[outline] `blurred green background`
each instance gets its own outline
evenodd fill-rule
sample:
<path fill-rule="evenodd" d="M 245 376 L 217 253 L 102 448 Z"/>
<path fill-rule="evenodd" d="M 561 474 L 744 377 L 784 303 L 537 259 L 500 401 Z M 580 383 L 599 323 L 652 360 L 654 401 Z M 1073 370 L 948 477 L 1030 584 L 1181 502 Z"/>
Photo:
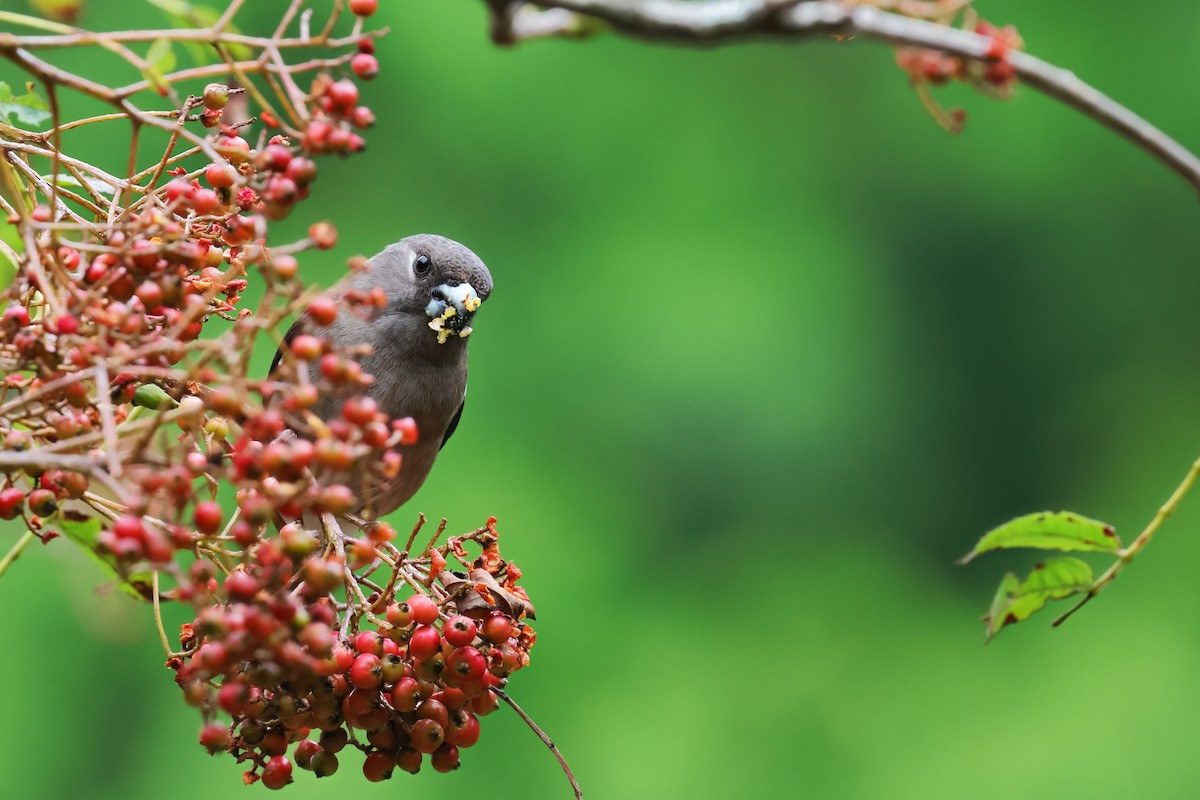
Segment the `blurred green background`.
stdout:
<path fill-rule="evenodd" d="M 363 94 L 380 119 L 364 156 L 324 164 L 316 193 L 281 230 L 280 241 L 329 216 L 343 232 L 338 248 L 302 260 L 311 281 L 332 283 L 349 257 L 423 230 L 465 241 L 489 263 L 498 284 L 473 337 L 471 400 L 456 438 L 398 526 L 422 510 L 466 531 L 492 513 L 540 611 L 532 667 L 514 678 L 512 693 L 563 748 L 589 798 L 928 798 L 1197 797 L 1200 767 L 1194 753 L 1200 684 L 1200 603 L 1192 593 L 1200 560 L 1200 498 L 1192 498 L 1143 557 L 1095 604 L 1057 631 L 1041 616 L 983 647 L 980 619 L 1004 570 L 1028 568 L 1031 555 L 991 555 L 964 569 L 952 564 L 984 530 L 1019 513 L 1060 506 L 1103 518 L 1131 540 L 1200 450 L 1197 308 L 1200 238 L 1195 192 L 1147 156 L 1087 119 L 1027 89 L 1003 104 L 954 87 L 937 96 L 970 112 L 966 134 L 951 138 L 928 118 L 885 45 L 752 41 L 706 51 L 607 37 L 588 42 L 534 42 L 506 52 L 490 44 L 481 0 L 383 3 L 382 75 Z M 149 609 L 95 591 L 102 576 L 61 541 L 29 552 L 0 582 L 3 707 L 0 794 L 12 798 L 193 798 L 251 795 L 230 758 L 208 758 L 193 740 L 199 723 L 164 668 Z M 1200 147 L 1200 7 L 1191 0 L 1162 0 L 1151 13 L 1131 13 L 1129 3 L 1061 4 L 1018 0 L 978 3 L 985 17 L 1017 24 L 1031 51 L 1073 70 L 1191 145 Z M 571 796 L 554 759 L 513 714 L 496 713 L 458 771 L 366 784 L 352 755 L 328 782 L 300 773 L 290 799 L 480 793 L 492 800 Z M 93 0 L 81 23 L 116 28 L 135 3 Z M 283 3 L 258 2 L 241 21 L 260 30 Z"/>

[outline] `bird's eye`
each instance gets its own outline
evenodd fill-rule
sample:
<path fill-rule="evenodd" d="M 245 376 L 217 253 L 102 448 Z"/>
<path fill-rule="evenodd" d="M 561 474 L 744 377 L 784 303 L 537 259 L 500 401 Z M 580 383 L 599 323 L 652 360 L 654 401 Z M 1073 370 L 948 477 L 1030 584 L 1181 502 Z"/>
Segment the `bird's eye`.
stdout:
<path fill-rule="evenodd" d="M 418 275 L 423 275 L 428 274 L 432 266 L 430 258 L 425 255 L 419 255 L 414 262 L 414 272 Z"/>

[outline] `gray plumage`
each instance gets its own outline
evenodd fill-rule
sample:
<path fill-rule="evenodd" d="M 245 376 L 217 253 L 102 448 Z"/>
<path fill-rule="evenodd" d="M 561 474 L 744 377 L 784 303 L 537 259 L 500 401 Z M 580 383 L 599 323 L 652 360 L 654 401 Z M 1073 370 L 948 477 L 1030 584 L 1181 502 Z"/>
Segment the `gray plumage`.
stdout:
<path fill-rule="evenodd" d="M 340 416 L 345 397 L 362 392 L 370 396 L 384 413 L 393 418 L 414 417 L 419 433 L 417 444 L 399 447 L 403 460 L 399 474 L 388 482 L 365 481 L 361 469 L 344 481 L 361 496 L 361 512 L 374 518 L 391 512 L 411 498 L 425 481 L 439 452 L 452 433 L 462 412 L 467 386 L 467 337 L 474 310 L 492 291 L 492 277 L 483 262 L 467 247 L 441 236 L 422 234 L 401 239 L 369 260 L 370 269 L 347 277 L 328 293 L 338 298 L 351 289 L 366 294 L 378 286 L 386 291 L 388 306 L 366 320 L 343 308 L 334 324 L 321 329 L 302 316 L 288 333 L 289 339 L 302 330 L 326 337 L 335 347 L 371 346 L 372 353 L 359 359 L 364 371 L 374 376 L 374 383 L 366 389 L 343 393 L 323 392 L 312 411 L 325 421 Z M 311 364 L 310 377 L 315 384 L 321 380 L 318 364 Z"/>

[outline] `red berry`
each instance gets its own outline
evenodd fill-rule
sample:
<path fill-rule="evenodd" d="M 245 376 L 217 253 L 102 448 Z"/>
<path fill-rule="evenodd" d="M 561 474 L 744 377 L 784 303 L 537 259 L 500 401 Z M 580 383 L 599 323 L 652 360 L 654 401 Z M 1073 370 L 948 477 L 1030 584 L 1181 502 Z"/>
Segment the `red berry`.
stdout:
<path fill-rule="evenodd" d="M 224 724 L 217 722 L 211 722 L 202 727 L 199 737 L 199 741 L 211 754 L 229 749 L 233 743 L 229 730 Z"/>
<path fill-rule="evenodd" d="M 378 413 L 378 407 L 375 401 L 367 396 L 356 396 L 345 401 L 342 411 L 342 416 L 349 422 L 357 426 L 363 426 L 373 421 Z"/>
<path fill-rule="evenodd" d="M 217 211 L 221 205 L 220 198 L 214 190 L 210 189 L 199 189 L 194 194 L 191 200 L 191 206 L 197 215 L 210 215 Z"/>
<path fill-rule="evenodd" d="M 13 519 L 20 514 L 23 508 L 25 497 L 25 493 L 20 489 L 16 487 L 9 487 L 0 491 L 0 519 L 7 520 Z"/>
<path fill-rule="evenodd" d="M 291 343 L 290 348 L 293 354 L 298 358 L 305 361 L 313 361 L 320 357 L 324 349 L 324 341 L 317 337 L 304 334 L 295 337 Z"/>
<path fill-rule="evenodd" d="M 415 420 L 411 417 L 406 417 L 392 421 L 392 425 L 393 429 L 401 433 L 401 445 L 410 445 L 415 444 L 418 440 L 418 430 Z"/>
<path fill-rule="evenodd" d="M 228 597 L 232 600 L 246 602 L 253 600 L 259 589 L 258 581 L 246 572 L 238 571 L 227 576 L 224 581 L 223 587 Z"/>
<path fill-rule="evenodd" d="M 385 752 L 376 750 L 369 753 L 363 763 L 363 774 L 369 781 L 378 782 L 389 779 L 396 765 L 394 759 Z"/>
<path fill-rule="evenodd" d="M 308 306 L 307 311 L 310 318 L 317 324 L 321 326 L 327 326 L 333 323 L 337 319 L 338 313 L 338 305 L 336 301 L 330 297 L 322 296 L 314 299 Z"/>
<path fill-rule="evenodd" d="M 414 677 L 402 677 L 395 684 L 390 696 L 392 707 L 399 712 L 411 712 L 416 708 L 421 698 L 419 683 Z"/>
<path fill-rule="evenodd" d="M 355 15 L 361 17 L 367 17 L 372 15 L 377 11 L 378 5 L 378 0 L 350 0 L 348 5 L 351 12 Z"/>
<path fill-rule="evenodd" d="M 513 628 L 512 618 L 502 613 L 493 613 L 483 624 L 482 633 L 483 637 L 493 643 L 502 643 L 512 636 Z"/>
<path fill-rule="evenodd" d="M 292 781 L 292 764 L 285 756 L 277 755 L 269 758 L 262 772 L 262 783 L 269 789 L 277 790 L 282 788 Z"/>
<path fill-rule="evenodd" d="M 197 503 L 194 510 L 193 518 L 196 529 L 202 533 L 210 535 L 216 533 L 220 530 L 223 520 L 223 511 L 217 502 L 209 500 Z"/>
<path fill-rule="evenodd" d="M 445 730 L 445 738 L 448 743 L 462 747 L 469 747 L 477 743 L 480 733 L 480 727 L 477 717 L 469 711 L 462 710 L 451 713 L 450 724 Z"/>
<path fill-rule="evenodd" d="M 342 750 L 348 742 L 348 731 L 343 727 L 339 727 L 332 730 L 324 731 L 320 737 L 320 746 L 323 751 L 330 754 L 336 753 Z"/>
<path fill-rule="evenodd" d="M 146 531 L 143 523 L 140 518 L 129 516 L 122 516 L 113 523 L 112 530 L 116 537 L 123 539 L 127 539 L 140 541 L 145 538 Z"/>
<path fill-rule="evenodd" d="M 236 182 L 238 174 L 237 170 L 231 165 L 223 162 L 209 164 L 205 171 L 205 180 L 214 188 L 228 188 L 233 186 Z"/>
<path fill-rule="evenodd" d="M 359 689 L 375 689 L 382 683 L 382 662 L 378 656 L 368 653 L 363 653 L 356 658 L 350 672 L 350 681 Z"/>
<path fill-rule="evenodd" d="M 335 82 L 327 89 L 326 94 L 333 106 L 344 113 L 350 113 L 359 100 L 359 89 L 352 81 L 343 79 Z"/>
<path fill-rule="evenodd" d="M 379 71 L 379 63 L 375 56 L 365 53 L 360 52 L 353 57 L 350 63 L 351 69 L 358 78 L 365 80 L 369 80 L 375 77 Z"/>
<path fill-rule="evenodd" d="M 498 710 L 500 701 L 497 695 L 493 691 L 488 691 L 481 695 L 474 697 L 471 702 L 471 710 L 478 716 L 485 716 Z"/>
<path fill-rule="evenodd" d="M 412 747 L 422 753 L 433 753 L 444 743 L 444 730 L 435 720 L 424 718 L 414 723 L 410 735 Z"/>
<path fill-rule="evenodd" d="M 5 311 L 3 315 L 3 322 L 7 323 L 11 322 L 15 322 L 17 327 L 25 327 L 29 325 L 30 321 L 30 317 L 28 311 L 24 306 L 16 305 L 11 305 Z"/>
<path fill-rule="evenodd" d="M 441 746 L 432 754 L 431 761 L 432 766 L 436 771 L 444 773 L 452 771 L 456 769 L 460 766 L 459 755 L 459 748 L 452 744 L 446 743 Z"/>
<path fill-rule="evenodd" d="M 480 680 L 487 669 L 487 659 L 478 649 L 468 646 L 463 646 L 454 650 L 447 659 L 447 669 L 459 680 L 468 682 Z"/>
<path fill-rule="evenodd" d="M 438 617 L 438 610 L 437 605 L 428 595 L 422 594 L 414 594 L 408 598 L 406 602 L 412 611 L 414 620 L 418 623 L 424 625 L 429 625 L 436 621 Z"/>
<path fill-rule="evenodd" d="M 435 720 L 444 730 L 450 723 L 449 710 L 441 701 L 431 698 L 420 703 L 415 710 L 415 712 L 418 718 Z"/>
<path fill-rule="evenodd" d="M 444 626 L 444 637 L 449 644 L 455 647 L 459 647 L 471 644 L 476 635 L 477 627 L 474 621 L 464 615 L 456 615 L 447 620 Z"/>
<path fill-rule="evenodd" d="M 421 660 L 428 659 L 441 650 L 441 637 L 437 629 L 431 626 L 426 625 L 415 628 L 409 640 L 409 651 L 412 656 Z"/>
<path fill-rule="evenodd" d="M 314 741 L 306 739 L 298 743 L 294 751 L 295 764 L 303 769 L 310 769 L 311 761 L 315 754 L 322 751 L 321 745 Z M 344 732 L 344 728 L 337 729 Z"/>
<path fill-rule="evenodd" d="M 401 749 L 396 758 L 397 765 L 403 770 L 412 774 L 417 774 L 421 767 L 423 757 L 421 752 L 411 747 L 406 747 Z"/>

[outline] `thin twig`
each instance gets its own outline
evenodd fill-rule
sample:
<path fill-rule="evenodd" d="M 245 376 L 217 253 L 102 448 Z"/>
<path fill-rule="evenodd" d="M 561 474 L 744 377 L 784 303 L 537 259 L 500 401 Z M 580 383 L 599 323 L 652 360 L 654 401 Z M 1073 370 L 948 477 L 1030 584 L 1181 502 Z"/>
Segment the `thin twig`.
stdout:
<path fill-rule="evenodd" d="M 25 532 L 8 552 L 0 561 L 0 576 L 2 576 L 13 563 L 17 560 L 28 545 L 37 536 L 30 530 L 26 530 Z"/>
<path fill-rule="evenodd" d="M 155 569 L 152 574 L 153 602 L 154 615 L 160 640 L 169 659 L 172 655 L 172 651 L 165 630 L 161 612 L 160 600 L 159 571 Z"/>
<path fill-rule="evenodd" d="M 702 3 L 685 0 L 534 0 L 528 4 L 487 0 L 493 9 L 506 9 L 508 14 L 523 5 L 566 10 L 603 21 L 626 34 L 657 39 L 673 39 L 692 44 L 709 44 L 756 35 L 804 37 L 819 34 L 857 35 L 894 44 L 928 48 L 974 60 L 986 60 L 992 41 L 990 37 L 935 22 L 890 13 L 871 6 L 828 0 L 711 0 Z M 1083 113 L 1144 150 L 1200 191 L 1200 158 L 1152 124 L 1067 71 L 1022 51 L 1008 53 L 1007 59 L 1023 83 Z M 500 28 L 498 40 L 509 44 L 519 39 L 517 33 Z"/>
<path fill-rule="evenodd" d="M 1135 540 L 1127 547 L 1118 552 L 1118 559 L 1094 582 L 1085 595 L 1078 603 L 1054 621 L 1053 626 L 1057 627 L 1103 591 L 1120 573 L 1149 543 L 1161 527 L 1175 512 L 1182 501 L 1200 477 L 1200 459 L 1196 459 L 1182 481 Z"/>
<path fill-rule="evenodd" d="M 551 751 L 555 756 L 571 784 L 575 797 L 579 800 L 583 796 L 582 791 L 571 770 L 566 760 L 553 741 L 548 736 L 520 706 L 504 691 L 497 689 L 491 690 L 512 708 Z"/>

